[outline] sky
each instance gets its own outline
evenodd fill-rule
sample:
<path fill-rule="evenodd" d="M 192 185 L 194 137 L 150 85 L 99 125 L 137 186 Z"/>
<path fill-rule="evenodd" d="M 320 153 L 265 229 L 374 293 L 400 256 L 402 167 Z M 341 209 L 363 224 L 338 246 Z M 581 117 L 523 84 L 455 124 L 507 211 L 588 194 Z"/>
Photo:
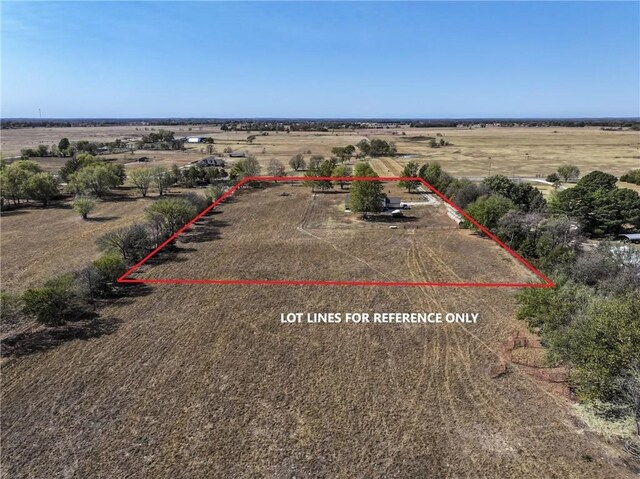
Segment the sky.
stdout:
<path fill-rule="evenodd" d="M 154 118 L 169 117 L 236 118 L 514 118 L 640 117 L 640 2 L 630 2 L 242 2 L 1 2 L 1 118 L 38 118 L 40 109 L 43 118 Z"/>

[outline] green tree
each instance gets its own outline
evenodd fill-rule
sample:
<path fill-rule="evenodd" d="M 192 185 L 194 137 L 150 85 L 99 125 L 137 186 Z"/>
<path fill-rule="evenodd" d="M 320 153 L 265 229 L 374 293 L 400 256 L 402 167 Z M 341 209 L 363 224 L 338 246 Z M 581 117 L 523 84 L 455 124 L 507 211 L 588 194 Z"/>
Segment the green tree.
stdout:
<path fill-rule="evenodd" d="M 331 176 L 337 178 L 343 178 L 350 177 L 351 175 L 350 169 L 344 165 L 338 165 L 333 168 Z M 348 182 L 345 180 L 337 180 L 338 184 L 339 184 L 341 189 L 344 189 L 345 185 Z"/>
<path fill-rule="evenodd" d="M 120 185 L 120 179 L 113 170 L 106 165 L 102 164 L 95 164 L 87 166 L 76 172 L 70 175 L 68 186 L 71 191 L 80 195 L 88 193 L 100 198 L 104 196 L 110 189 Z"/>
<path fill-rule="evenodd" d="M 623 371 L 628 369 L 635 363 L 640 363 L 640 297 L 637 293 L 615 298 L 599 298 L 592 301 L 585 315 L 572 322 L 570 326 L 552 346 L 560 350 L 564 359 L 574 366 L 572 381 L 576 385 L 579 396 L 585 399 L 596 399 L 608 401 L 615 399 L 617 380 Z"/>
<path fill-rule="evenodd" d="M 494 229 L 498 224 L 499 220 L 514 208 L 514 204 L 507 198 L 497 195 L 492 195 L 488 196 L 483 196 L 467 206 L 466 211 L 470 216 L 486 228 L 490 230 Z M 475 225 L 468 225 L 475 229 Z"/>
<path fill-rule="evenodd" d="M 404 177 L 418 177 L 418 164 L 413 161 L 409 161 L 404 167 L 401 176 Z M 414 191 L 419 185 L 419 183 L 415 181 L 403 181 L 405 180 L 399 182 L 399 186 L 407 189 L 408 193 Z"/>
<path fill-rule="evenodd" d="M 98 159 L 92 155 L 88 153 L 78 153 L 77 155 L 71 158 L 65 162 L 60 171 L 60 176 L 63 181 L 69 181 L 71 175 L 76 172 L 86 167 L 91 165 L 95 165 L 99 163 Z"/>
<path fill-rule="evenodd" d="M 579 177 L 580 171 L 578 167 L 574 165 L 563 165 L 557 168 L 557 172 L 560 177 L 566 182 L 570 179 L 576 179 Z"/>
<path fill-rule="evenodd" d="M 134 187 L 138 190 L 142 197 L 146 197 L 149 189 L 154 178 L 151 168 L 137 168 L 135 169 L 131 169 L 128 174 L 129 180 Z"/>
<path fill-rule="evenodd" d="M 217 184 L 208 186 L 204 196 L 211 202 L 214 202 L 220 198 L 225 192 L 226 188 L 221 185 Z"/>
<path fill-rule="evenodd" d="M 383 186 L 380 181 L 357 180 L 352 182 L 350 189 L 350 209 L 355 212 L 363 213 L 365 215 L 369 213 L 376 213 L 382 210 L 382 204 L 384 197 Z M 358 163 L 354 168 L 354 177 L 379 177 L 368 163 Z"/>
<path fill-rule="evenodd" d="M 616 188 L 617 178 L 613 175 L 596 170 L 586 175 L 578 181 L 577 186 L 591 192 L 598 190 L 610 191 Z"/>
<path fill-rule="evenodd" d="M 174 177 L 166 168 L 159 166 L 152 168 L 151 172 L 153 183 L 158 191 L 160 196 L 166 194 L 167 190 L 174 182 Z"/>
<path fill-rule="evenodd" d="M 14 162 L 9 165 L 4 167 L 0 173 L 0 185 L 2 192 L 2 196 L 11 200 L 16 206 L 20 201 L 28 198 L 27 183 L 30 177 L 43 171 L 38 164 L 29 160 L 20 160 Z"/>
<path fill-rule="evenodd" d="M 42 202 L 43 206 L 47 206 L 52 198 L 56 197 L 59 193 L 58 181 L 49 173 L 41 172 L 30 175 L 24 186 L 25 193 L 29 199 Z"/>
<path fill-rule="evenodd" d="M 75 211 L 81 215 L 82 219 L 86 220 L 89 214 L 94 210 L 96 205 L 95 201 L 88 197 L 84 197 L 80 196 L 81 197 L 76 197 L 73 203 L 73 207 Z"/>
<path fill-rule="evenodd" d="M 182 198 L 165 198 L 157 201 L 147 208 L 146 213 L 148 219 L 154 231 L 157 242 L 176 233 L 180 228 L 195 216 L 198 212 L 191 202 Z"/>
<path fill-rule="evenodd" d="M 250 156 L 237 162 L 231 169 L 230 176 L 240 179 L 247 177 L 254 177 L 260 175 L 261 168 L 259 163 L 254 156 Z"/>
<path fill-rule="evenodd" d="M 59 141 L 58 146 L 58 148 L 60 152 L 64 152 L 68 150 L 71 145 L 68 138 L 63 138 Z"/>

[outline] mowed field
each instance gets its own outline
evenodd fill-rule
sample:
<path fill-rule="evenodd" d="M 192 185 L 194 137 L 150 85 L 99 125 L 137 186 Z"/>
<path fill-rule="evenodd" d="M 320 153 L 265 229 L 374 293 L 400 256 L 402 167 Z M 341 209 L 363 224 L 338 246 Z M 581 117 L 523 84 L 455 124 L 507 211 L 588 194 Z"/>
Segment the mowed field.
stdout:
<path fill-rule="evenodd" d="M 250 189 L 237 192 L 225 203 L 216 208 L 180 237 L 177 249 L 164 250 L 137 272 L 134 277 L 157 278 L 348 281 L 403 282 L 483 282 L 511 283 L 542 282 L 492 240 L 481 238 L 468 230 L 461 230 L 453 219 L 449 218 L 443 203 L 434 201 L 435 195 L 407 194 L 397 187 L 397 182 L 385 182 L 384 189 L 413 204 L 400 219 L 383 216 L 374 221 L 364 221 L 356 214 L 345 211 L 345 192 L 313 193 L 308 188 L 297 182 L 292 184 L 279 184 L 256 190 Z"/>
<path fill-rule="evenodd" d="M 417 477 L 592 478 L 632 476 L 614 449 L 584 431 L 570 413 L 570 405 L 514 366 L 507 374 L 492 378 L 503 340 L 524 327 L 514 319 L 513 289 L 387 287 L 162 285 L 145 287 L 101 310 L 102 321 L 111 327 L 89 339 L 64 341 L 44 351 L 6 360 L 3 366 L 2 411 L 2 459 L 4 477 Z M 233 273 L 274 277 L 409 278 L 420 281 L 482 275 L 472 264 L 479 262 L 502 277 L 525 278 L 530 274 L 489 241 L 450 227 L 450 220 L 435 206 L 412 207 L 415 230 L 365 224 L 345 214 L 338 194 L 313 197 L 307 188 L 285 185 L 243 192 L 192 229 L 178 245 L 177 253 L 163 256 L 140 275 L 184 277 Z M 476 324 L 281 324 L 280 314 L 292 312 L 426 312 L 479 312 L 480 318 Z"/>

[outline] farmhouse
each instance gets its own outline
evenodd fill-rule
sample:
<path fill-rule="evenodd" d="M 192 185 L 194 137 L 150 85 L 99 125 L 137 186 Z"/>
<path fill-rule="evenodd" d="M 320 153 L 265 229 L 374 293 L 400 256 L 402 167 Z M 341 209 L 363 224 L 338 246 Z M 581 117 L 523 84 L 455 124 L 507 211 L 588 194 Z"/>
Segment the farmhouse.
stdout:
<path fill-rule="evenodd" d="M 213 156 L 209 156 L 197 161 L 196 163 L 198 166 L 205 167 L 224 167 L 225 165 L 224 159 L 220 157 Z"/>

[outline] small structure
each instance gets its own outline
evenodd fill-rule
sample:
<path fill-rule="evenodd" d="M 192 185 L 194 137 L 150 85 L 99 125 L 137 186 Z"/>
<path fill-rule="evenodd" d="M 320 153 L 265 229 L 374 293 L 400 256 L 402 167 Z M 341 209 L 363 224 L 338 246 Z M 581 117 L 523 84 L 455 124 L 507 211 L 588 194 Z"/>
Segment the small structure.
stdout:
<path fill-rule="evenodd" d="M 233 158 L 242 158 L 246 157 L 246 152 L 242 151 L 231 151 L 233 152 L 229 153 L 229 156 Z"/>
<path fill-rule="evenodd" d="M 383 209 L 390 209 L 394 210 L 397 209 L 402 208 L 402 205 L 399 197 L 389 197 L 385 196 L 383 205 Z"/>
<path fill-rule="evenodd" d="M 628 233 L 626 234 L 620 234 L 619 236 L 624 242 L 639 243 L 640 243 L 640 233 Z"/>
<path fill-rule="evenodd" d="M 190 137 L 186 137 L 186 142 L 189 143 L 201 143 L 205 141 L 206 137 L 196 136 L 188 136 Z"/>
<path fill-rule="evenodd" d="M 225 162 L 223 158 L 214 156 L 209 156 L 197 161 L 196 163 L 198 166 L 205 167 L 223 167 L 225 166 Z"/>
<path fill-rule="evenodd" d="M 390 197 L 384 196 L 381 202 L 382 211 L 391 210 L 405 209 L 405 205 L 402 204 L 400 198 L 396 197 Z M 345 210 L 350 212 L 350 194 L 346 193 L 345 196 Z"/>

